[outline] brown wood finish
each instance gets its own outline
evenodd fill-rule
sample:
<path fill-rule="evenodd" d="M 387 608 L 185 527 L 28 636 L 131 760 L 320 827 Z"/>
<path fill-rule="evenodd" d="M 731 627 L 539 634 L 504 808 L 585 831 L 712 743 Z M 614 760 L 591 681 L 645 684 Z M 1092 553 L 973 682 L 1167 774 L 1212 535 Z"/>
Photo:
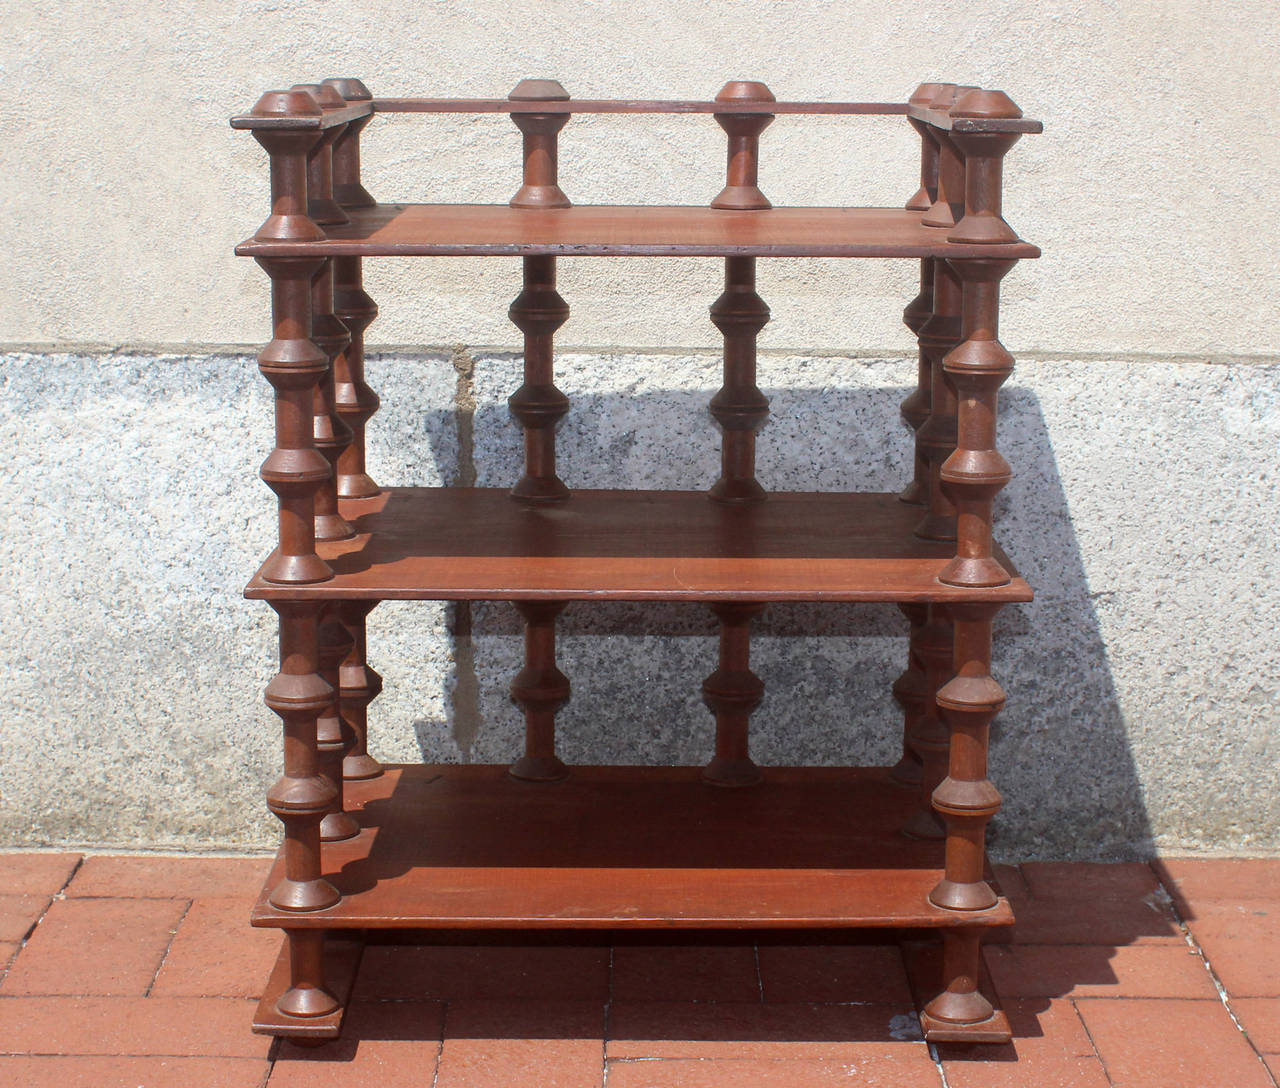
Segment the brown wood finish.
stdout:
<path fill-rule="evenodd" d="M 564 602 L 542 602 L 520 601 L 516 606 L 524 622 L 525 664 L 511 683 L 512 697 L 524 712 L 526 727 L 524 753 L 509 770 L 516 779 L 532 782 L 552 782 L 565 778 L 569 771 L 555 753 L 555 714 L 570 698 L 569 680 L 555 665 L 555 620 L 564 607 Z"/>
<path fill-rule="evenodd" d="M 914 839 L 936 841 L 945 838 L 946 828 L 933 807 L 933 794 L 947 775 L 950 734 L 941 717 L 937 701 L 938 691 L 951 676 L 955 632 L 944 608 L 937 604 L 924 605 L 923 625 L 912 631 L 911 648 L 920 664 L 922 686 L 919 716 L 914 719 L 907 742 L 922 760 L 917 808 L 902 826 L 903 833 Z"/>
<path fill-rule="evenodd" d="M 271 278 L 275 336 L 258 355 L 258 367 L 275 391 L 276 446 L 261 467 L 260 476 L 278 496 L 279 545 L 260 570 L 266 582 L 292 585 L 321 582 L 333 576 L 330 567 L 316 555 L 315 516 L 316 495 L 332 475 L 328 461 L 314 448 L 313 413 L 316 386 L 329 371 L 329 356 L 309 339 L 311 328 L 311 282 L 322 262 L 296 259 L 271 259 L 258 262 Z"/>
<path fill-rule="evenodd" d="M 756 292 L 756 259 L 748 257 L 725 259 L 725 289 L 710 309 L 712 321 L 724 337 L 723 386 L 711 400 L 710 413 L 722 429 L 721 475 L 709 492 L 714 501 L 728 503 L 747 503 L 764 501 L 765 491 L 755 476 L 755 436 L 769 412 L 769 402 L 756 383 L 756 338 L 770 318 L 769 308 Z"/>
<path fill-rule="evenodd" d="M 326 872 L 343 894 L 340 903 L 325 911 L 296 916 L 280 912 L 262 897 L 253 911 L 254 925 L 330 930 L 405 928 L 531 928 L 908 927 L 978 929 L 1009 924 L 1013 915 L 1003 898 L 987 911 L 959 912 L 936 907 L 927 899 L 942 859 L 942 844 L 903 840 L 895 830 L 914 802 L 878 768 L 769 768 L 764 786 L 727 791 L 708 787 L 697 767 L 574 767 L 567 780 L 536 789 L 513 779 L 503 765 L 390 766 L 382 778 L 350 785 L 349 802 L 365 827 L 358 838 L 326 846 Z"/>
<path fill-rule="evenodd" d="M 764 84 L 728 83 L 715 101 L 572 101 L 554 80 L 524 80 L 507 99 L 374 99 L 362 82 L 344 77 L 268 93 L 232 126 L 250 131 L 270 155 L 272 215 L 236 252 L 256 258 L 272 280 L 274 336 L 258 360 L 276 395 L 276 447 L 261 471 L 280 503 L 279 543 L 246 590 L 280 616 L 281 666 L 266 695 L 285 728 L 285 770 L 267 801 L 284 825 L 284 844 L 254 913 L 254 925 L 282 927 L 286 944 L 255 1017 L 255 1030 L 315 1042 L 338 1035 L 366 929 L 879 927 L 939 933 L 940 955 L 908 949 L 925 1038 L 935 1042 L 1006 1042 L 1011 1034 L 981 968 L 981 936 L 1013 917 L 985 862 L 985 830 L 1001 799 L 986 773 L 990 725 L 1005 696 L 990 674 L 992 620 L 1003 603 L 1030 600 L 1030 590 L 992 539 L 992 500 L 1010 474 L 995 446 L 996 395 L 1013 362 L 997 339 L 998 283 L 1017 260 L 1040 255 L 1002 220 L 1002 158 L 1021 134 L 1041 131 L 1001 91 L 922 83 L 906 104 L 777 102 Z M 723 431 L 721 477 L 708 493 L 568 490 L 556 474 L 555 428 L 569 404 L 554 384 L 553 337 L 569 312 L 555 288 L 556 256 L 705 256 L 725 259 L 725 290 L 710 311 L 724 338 L 724 381 L 710 408 Z M 921 288 L 903 316 L 920 343 L 917 382 L 900 409 L 916 440 L 913 478 L 900 494 L 766 493 L 755 477 L 755 434 L 769 407 L 756 382 L 756 340 L 770 313 L 755 290 L 757 257 L 918 258 Z M 522 256 L 523 288 L 509 314 L 524 336 L 524 382 L 509 404 L 525 435 L 525 473 L 512 489 L 378 487 L 366 472 L 365 428 L 379 401 L 364 379 L 364 332 L 378 312 L 362 285 L 364 256 Z M 555 619 L 568 600 L 664 600 L 708 603 L 720 622 L 719 666 L 702 687 L 717 723 L 715 756 L 706 768 L 566 768 L 555 754 L 555 714 L 570 692 L 555 657 Z M 368 707 L 383 685 L 367 659 L 366 617 L 384 599 L 514 600 L 525 622 L 525 662 L 511 689 L 526 718 L 525 753 L 513 766 L 383 767 L 368 754 Z M 749 754 L 748 721 L 764 690 L 749 664 L 750 622 L 769 601 L 894 602 L 910 620 L 907 666 L 893 690 L 904 711 L 902 757 L 893 769 L 756 767 Z M 572 113 L 710 113 L 729 136 L 727 185 L 710 208 L 570 206 L 558 184 L 557 135 Z M 759 134 L 777 115 L 903 114 L 921 138 L 920 187 L 904 208 L 772 208 L 758 186 Z M 508 206 L 376 204 L 361 182 L 360 135 L 377 112 L 507 113 L 523 134 L 523 186 Z"/>
<path fill-rule="evenodd" d="M 511 118 L 523 135 L 523 184 L 509 202 L 512 208 L 568 208 L 571 203 L 558 184 L 558 162 L 557 135 L 569 119 L 569 114 L 511 112 Z M 514 102 L 539 101 L 569 101 L 569 96 L 562 86 L 554 80 L 523 80 L 512 91 L 508 98 Z"/>
<path fill-rule="evenodd" d="M 925 468 L 927 484 L 927 510 L 917 523 L 914 532 L 923 539 L 944 541 L 956 538 L 956 511 L 952 500 L 941 484 L 942 465 L 955 450 L 957 442 L 957 401 L 955 388 L 943 365 L 943 359 L 962 340 L 962 288 L 957 274 L 944 260 L 931 261 L 933 272 L 932 311 L 917 334 L 921 358 L 927 361 L 930 378 L 929 414 L 916 433 L 915 449 Z"/>
<path fill-rule="evenodd" d="M 247 596 L 261 599 L 604 600 L 925 602 L 955 600 L 1030 601 L 1030 588 L 1019 578 L 1002 587 L 949 587 L 938 581 L 938 574 L 955 556 L 952 542 L 921 540 L 910 532 L 918 511 L 889 494 L 773 493 L 761 504 L 711 503 L 703 492 L 605 491 L 577 489 L 564 504 L 514 504 L 503 489 L 392 488 L 371 499 L 344 503 L 343 509 L 358 531 L 354 540 L 320 545 L 321 553 L 335 573 L 330 581 L 313 587 L 272 585 L 260 573 L 248 586 Z"/>
<path fill-rule="evenodd" d="M 902 603 L 898 607 L 909 622 L 908 657 L 907 667 L 894 683 L 892 693 L 904 714 L 902 754 L 899 760 L 889 771 L 890 780 L 903 787 L 919 789 L 922 777 L 922 757 L 912 740 L 924 711 L 925 689 L 925 671 L 917 649 L 916 642 L 927 618 L 927 605 Z"/>
<path fill-rule="evenodd" d="M 345 780 L 361 780 L 379 776 L 383 767 L 369 754 L 367 746 L 368 724 L 368 707 L 382 690 L 382 678 L 367 662 L 367 617 L 377 604 L 376 600 L 355 600 L 333 606 L 351 641 L 350 649 L 339 667 L 340 709 L 342 718 L 351 731 L 350 743 L 342 762 L 342 775 Z"/>
<path fill-rule="evenodd" d="M 728 210 L 758 210 L 773 207 L 758 186 L 759 136 L 774 118 L 772 113 L 721 113 L 712 115 L 728 136 L 727 177 L 726 185 L 711 202 L 711 207 Z M 725 85 L 716 97 L 716 102 L 753 103 L 759 105 L 775 102 L 775 97 L 764 83 L 736 80 Z"/>
<path fill-rule="evenodd" d="M 568 319 L 570 309 L 555 287 L 555 257 L 543 256 L 523 258 L 523 289 L 508 309 L 510 319 L 524 335 L 524 382 L 508 401 L 509 410 L 524 430 L 525 472 L 510 492 L 513 499 L 526 503 L 558 502 L 568 498 L 569 490 L 556 473 L 555 432 L 560 421 L 569 410 L 569 400 L 554 384 L 553 335 Z"/>
<path fill-rule="evenodd" d="M 342 841 L 359 833 L 359 826 L 344 806 L 344 763 L 352 744 L 353 732 L 343 717 L 339 674 L 341 665 L 353 648 L 353 640 L 346 628 L 336 616 L 336 608 L 330 608 L 319 632 L 318 672 L 332 691 L 330 702 L 316 720 L 318 769 L 333 788 L 334 799 L 320 826 L 321 842 Z"/>
<path fill-rule="evenodd" d="M 277 241 L 252 238 L 236 248 L 241 256 L 585 256 L 930 257 L 1035 258 L 1041 251 L 1025 242 L 996 246 L 978 246 L 947 242 L 945 232 L 922 226 L 918 213 L 896 208 L 775 208 L 747 212 L 688 206 L 580 206 L 558 209 L 517 209 L 502 205 L 436 205 L 380 204 L 370 208 L 348 210 L 350 224 L 327 228 L 327 240 L 311 242 Z"/>
<path fill-rule="evenodd" d="M 711 605 L 720 627 L 718 668 L 702 683 L 703 701 L 716 717 L 715 754 L 703 771 L 702 779 L 716 786 L 735 787 L 755 785 L 761 781 L 761 772 L 749 755 L 749 717 L 763 699 L 764 684 L 749 666 L 750 628 L 751 620 L 763 611 L 764 605 L 752 602 L 724 602 Z"/>
<path fill-rule="evenodd" d="M 678 114 L 699 113 L 706 114 L 753 113 L 756 107 L 753 102 L 682 100 L 614 100 L 580 99 L 569 101 L 554 99 L 537 99 L 513 103 L 510 99 L 398 98 L 385 97 L 373 99 L 373 111 L 387 113 L 501 113 L 516 112 L 632 114 Z M 908 105 L 900 103 L 850 102 L 778 102 L 770 104 L 770 112 L 775 114 L 820 115 L 870 115 L 891 116 L 908 114 Z M 232 127 L 250 127 L 240 118 L 235 118 Z M 554 82 L 531 79 L 530 83 Z"/>

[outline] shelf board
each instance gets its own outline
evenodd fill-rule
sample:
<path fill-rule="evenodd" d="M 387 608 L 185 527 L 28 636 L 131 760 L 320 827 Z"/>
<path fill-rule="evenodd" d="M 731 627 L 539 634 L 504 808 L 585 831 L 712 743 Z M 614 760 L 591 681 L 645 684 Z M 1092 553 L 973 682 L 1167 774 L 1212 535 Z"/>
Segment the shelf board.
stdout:
<path fill-rule="evenodd" d="M 735 211 L 689 206 L 580 206 L 564 209 L 514 209 L 506 205 L 381 204 L 362 209 L 347 209 L 349 224 L 324 227 L 327 239 L 313 242 L 245 241 L 235 251 L 241 256 L 478 256 L 493 255 L 626 256 L 931 257 L 1020 259 L 1039 257 L 1040 249 L 1024 242 L 994 245 L 948 244 L 945 229 L 921 226 L 920 213 L 892 208 L 776 208 L 767 210 Z"/>
<path fill-rule="evenodd" d="M 916 792 L 894 785 L 881 768 L 766 768 L 763 785 L 729 790 L 703 783 L 694 767 L 575 767 L 561 783 L 531 783 L 515 780 L 502 765 L 391 766 L 381 778 L 346 784 L 349 808 L 365 828 L 357 838 L 324 846 L 324 872 L 343 894 L 343 901 L 329 909 L 302 914 L 276 910 L 265 899 L 284 871 L 279 857 L 252 915 L 255 926 L 322 929 L 943 927 L 1007 925 L 1014 919 L 1004 897 L 989 911 L 959 912 L 935 907 L 926 898 L 942 872 L 942 843 L 907 840 L 897 830 L 915 805 Z"/>
<path fill-rule="evenodd" d="M 245 594 L 254 599 L 596 600 L 905 602 L 1030 601 L 1031 587 L 1017 574 L 1007 586 L 974 590 L 943 585 L 936 577 L 954 554 L 954 543 L 919 540 L 911 531 L 923 512 L 887 493 L 771 493 L 763 503 L 748 505 L 715 504 L 702 492 L 578 490 L 563 504 L 526 505 L 513 501 L 505 490 L 466 488 L 394 488 L 369 499 L 343 501 L 342 510 L 359 534 L 353 539 L 317 547 L 336 574 L 330 581 L 304 586 L 277 586 L 255 575 Z M 1002 551 L 996 554 L 1009 570 L 1014 570 Z"/>

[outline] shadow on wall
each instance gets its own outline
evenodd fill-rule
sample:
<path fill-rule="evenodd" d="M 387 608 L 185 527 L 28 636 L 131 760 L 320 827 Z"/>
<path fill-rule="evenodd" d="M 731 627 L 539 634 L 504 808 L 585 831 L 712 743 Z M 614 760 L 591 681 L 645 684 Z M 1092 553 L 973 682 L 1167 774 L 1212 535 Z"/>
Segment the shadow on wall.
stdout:
<path fill-rule="evenodd" d="M 1138 857 L 1150 854 L 1149 825 L 1093 602 L 1040 406 L 1034 392 L 1012 385 L 1003 390 L 1000 444 L 1016 475 L 997 503 L 997 538 L 1038 594 L 1034 604 L 1007 607 L 997 620 L 993 672 L 1009 695 L 993 731 L 991 776 L 1005 797 L 1004 810 L 992 826 L 991 846 L 996 857 Z M 558 750 L 569 763 L 703 763 L 711 752 L 714 724 L 700 700 L 700 682 L 715 666 L 715 627 L 708 608 L 686 604 L 574 602 L 559 619 L 559 663 L 573 685 L 573 697 L 558 717 Z M 752 752 L 762 764 L 890 764 L 900 752 L 901 715 L 889 688 L 906 663 L 906 622 L 892 605 L 784 604 L 770 606 L 754 628 L 751 664 L 767 685 L 765 700 L 752 719 Z M 773 412 L 759 439 L 758 478 L 772 490 L 899 490 L 910 472 L 909 447 L 896 413 L 907 388 L 881 385 L 767 389 Z M 570 486 L 705 489 L 718 473 L 718 435 L 703 392 L 659 390 L 648 393 L 571 394 L 572 408 L 559 433 L 560 473 Z M 413 723 L 423 759 L 504 762 L 513 758 L 521 742 L 521 716 L 506 692 L 523 654 L 518 617 L 508 603 L 449 605 L 452 650 L 447 723 L 425 717 Z M 498 396 L 479 396 L 474 416 L 428 420 L 438 465 L 460 462 L 449 483 L 499 487 L 515 482 L 521 460 L 520 432 Z M 514 377 L 515 361 L 505 356 L 501 371 Z"/>

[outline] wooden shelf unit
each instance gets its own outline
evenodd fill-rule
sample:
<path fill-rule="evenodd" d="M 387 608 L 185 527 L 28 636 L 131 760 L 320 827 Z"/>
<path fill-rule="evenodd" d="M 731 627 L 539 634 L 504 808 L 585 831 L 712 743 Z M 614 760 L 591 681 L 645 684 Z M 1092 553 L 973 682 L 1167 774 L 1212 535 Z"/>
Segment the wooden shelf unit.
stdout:
<path fill-rule="evenodd" d="M 924 83 L 907 103 L 778 103 L 761 83 L 729 83 L 713 102 L 572 101 L 554 81 L 524 80 L 507 100 L 374 99 L 358 80 L 340 79 L 268 93 L 232 126 L 250 131 L 271 156 L 272 215 L 236 252 L 256 259 L 271 279 L 275 335 L 258 360 L 276 395 L 276 443 L 261 472 L 279 499 L 279 544 L 246 589 L 280 615 L 280 669 L 265 698 L 284 723 L 286 765 L 267 802 L 284 824 L 285 841 L 253 914 L 253 925 L 282 928 L 286 940 L 255 1019 L 255 1030 L 314 1042 L 338 1035 L 366 930 L 875 928 L 941 934 L 937 986 L 920 1000 L 925 1037 L 937 1041 L 1006 1042 L 1010 1029 L 982 977 L 980 937 L 1013 918 L 984 858 L 985 827 L 1001 801 L 985 770 L 988 729 L 1005 696 L 989 673 L 992 619 L 1004 604 L 1031 600 L 1031 590 L 992 538 L 992 500 L 1011 472 L 995 447 L 996 397 L 1013 364 L 996 337 L 999 282 L 1018 260 L 1040 255 L 1005 224 L 999 207 L 1002 158 L 1022 134 L 1041 131 L 1001 92 Z M 724 384 L 709 406 L 723 433 L 721 476 L 705 492 L 572 490 L 555 473 L 555 431 L 571 402 L 554 384 L 554 335 L 569 313 L 555 286 L 556 258 L 583 255 L 721 257 L 726 288 L 710 312 L 725 341 Z M 756 290 L 757 259 L 774 256 L 911 258 L 920 261 L 921 289 L 903 317 L 920 342 L 919 381 L 901 407 L 916 444 L 913 477 L 899 494 L 767 493 L 755 477 L 755 437 L 769 404 L 755 383 L 756 340 L 770 313 Z M 524 381 L 508 402 L 524 434 L 525 464 L 509 489 L 380 487 L 367 473 L 363 434 L 379 403 L 364 374 L 364 333 L 378 311 L 361 284 L 365 256 L 520 256 L 524 275 L 509 315 L 524 336 Z M 566 767 L 555 755 L 555 715 L 571 691 L 555 660 L 555 618 L 569 601 L 703 601 L 720 621 L 720 664 L 703 683 L 703 699 L 716 718 L 716 749 L 704 767 Z M 512 600 L 525 622 L 525 665 L 511 685 L 526 720 L 526 747 L 511 766 L 382 766 L 368 754 L 368 709 L 382 685 L 367 656 L 365 619 L 380 600 Z M 902 759 L 892 768 L 758 768 L 749 755 L 748 720 L 764 690 L 749 661 L 751 619 L 776 601 L 895 603 L 909 626 L 906 668 L 892 692 L 904 710 Z M 727 183 L 709 207 L 573 207 L 557 182 L 557 135 L 574 113 L 710 113 L 729 136 Z M 921 136 L 921 189 L 901 208 L 773 208 L 756 183 L 760 133 L 780 114 L 903 115 Z M 377 204 L 360 182 L 360 133 L 378 112 L 508 113 L 524 137 L 524 182 L 506 206 Z"/>

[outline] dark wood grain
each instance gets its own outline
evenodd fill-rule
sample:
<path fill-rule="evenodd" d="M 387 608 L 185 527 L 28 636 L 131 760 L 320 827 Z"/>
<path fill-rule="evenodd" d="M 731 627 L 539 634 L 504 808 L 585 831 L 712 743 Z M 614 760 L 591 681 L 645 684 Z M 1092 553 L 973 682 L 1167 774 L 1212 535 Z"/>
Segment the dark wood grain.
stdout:
<path fill-rule="evenodd" d="M 715 503 L 699 492 L 576 490 L 565 503 L 530 506 L 514 503 L 502 489 L 395 488 L 370 499 L 344 501 L 342 510 L 358 531 L 354 540 L 318 545 L 335 577 L 317 586 L 275 586 L 256 575 L 246 595 L 258 599 L 388 599 L 878 601 L 1030 601 L 1031 589 L 1018 577 L 1005 586 L 979 588 L 946 586 L 936 576 L 955 555 L 951 542 L 921 540 L 910 533 L 918 511 L 891 494 L 772 493 L 764 503 L 737 505 Z"/>
<path fill-rule="evenodd" d="M 912 801 L 881 769 L 764 768 L 765 784 L 746 790 L 720 790 L 701 781 L 699 767 L 577 767 L 560 783 L 524 783 L 512 778 L 504 766 L 391 766 L 382 778 L 351 784 L 349 804 L 356 807 L 365 830 L 355 839 L 326 846 L 326 874 L 344 894 L 341 903 L 325 911 L 289 916 L 261 899 L 253 912 L 254 925 L 323 928 L 656 928 L 903 926 L 981 928 L 1009 923 L 1013 918 L 1005 900 L 982 912 L 950 912 L 927 902 L 943 856 L 940 843 L 914 843 L 895 834 Z"/>
<path fill-rule="evenodd" d="M 1035 258 L 1041 251 L 1025 242 L 1006 245 L 967 245 L 947 242 L 944 232 L 922 228 L 918 213 L 898 208 L 783 208 L 737 211 L 688 206 L 579 206 L 561 209 L 514 209 L 505 205 L 427 205 L 381 204 L 371 208 L 347 208 L 350 224 L 326 228 L 326 239 L 305 243 L 251 239 L 236 248 L 243 256 L 533 256 L 762 256 Z"/>

